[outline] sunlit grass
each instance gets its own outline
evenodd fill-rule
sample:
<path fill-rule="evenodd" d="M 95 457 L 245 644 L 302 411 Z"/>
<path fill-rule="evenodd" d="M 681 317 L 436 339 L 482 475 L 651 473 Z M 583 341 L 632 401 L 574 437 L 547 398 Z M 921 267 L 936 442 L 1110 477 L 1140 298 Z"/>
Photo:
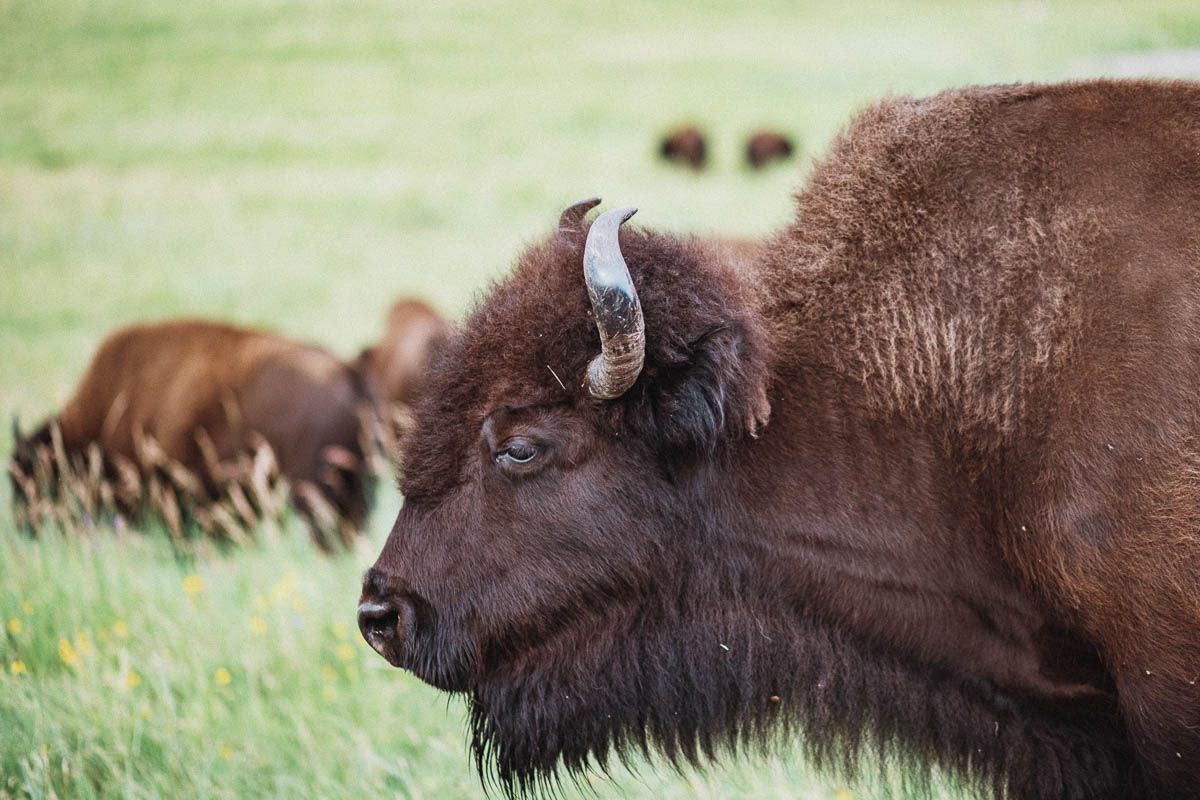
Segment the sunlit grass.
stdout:
<path fill-rule="evenodd" d="M 1102 73 L 1116 53 L 1200 47 L 1200 12 L 1192 0 L 1152 2 L 773 2 L 732 4 L 675 0 L 623 6 L 591 2 L 330 3 L 323 0 L 230 0 L 177 4 L 145 0 L 0 0 L 0 413 L 20 412 L 25 427 L 63 403 L 103 334 L 134 319 L 199 314 L 258 324 L 353 355 L 381 330 L 385 308 L 400 294 L 421 294 L 450 314 L 460 314 L 526 243 L 550 230 L 562 206 L 587 195 L 640 206 L 637 223 L 675 230 L 756 236 L 791 218 L 790 195 L 808 163 L 858 106 L 883 93 L 927 93 L 958 84 L 1057 79 Z M 30 541 L 0 514 L 0 797 L 480 797 L 464 744 L 462 707 L 375 657 L 356 636 L 353 614 L 360 576 L 381 543 L 400 498 L 385 489 L 363 549 L 328 558 L 316 553 L 302 530 L 265 535 L 244 549 L 205 547 L 183 559 L 160 529 Z M 656 764 L 593 786 L 599 797 L 870 797 L 877 792 L 814 779 L 785 749 L 777 759 L 745 759 L 702 775 L 678 775 Z M 683 120 L 698 123 L 712 136 L 713 167 L 700 176 L 656 161 L 656 137 Z M 758 125 L 779 128 L 800 140 L 802 156 L 792 165 L 756 175 L 741 165 L 741 142 Z M 12 444 L 5 424 L 0 451 Z"/>

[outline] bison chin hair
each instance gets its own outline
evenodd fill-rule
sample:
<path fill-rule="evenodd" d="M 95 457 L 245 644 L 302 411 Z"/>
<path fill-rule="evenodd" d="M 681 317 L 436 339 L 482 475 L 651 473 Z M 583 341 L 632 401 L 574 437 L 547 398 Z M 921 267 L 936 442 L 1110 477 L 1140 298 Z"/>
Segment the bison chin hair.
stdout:
<path fill-rule="evenodd" d="M 994 798 L 1142 798 L 1128 745 L 1112 717 L 1049 713 L 978 679 L 907 663 L 809 620 L 774 626 L 760 608 L 704 622 L 657 614 L 588 620 L 488 671 L 475 684 L 469 699 L 470 746 L 486 792 L 498 790 L 507 797 L 558 797 L 565 779 L 576 784 L 591 772 L 610 777 L 614 763 L 630 769 L 636 759 L 660 752 L 677 771 L 741 752 L 778 753 L 789 736 L 809 762 L 823 771 L 853 780 L 864 754 L 873 756 L 882 780 L 909 793 L 929 795 L 932 764 Z"/>

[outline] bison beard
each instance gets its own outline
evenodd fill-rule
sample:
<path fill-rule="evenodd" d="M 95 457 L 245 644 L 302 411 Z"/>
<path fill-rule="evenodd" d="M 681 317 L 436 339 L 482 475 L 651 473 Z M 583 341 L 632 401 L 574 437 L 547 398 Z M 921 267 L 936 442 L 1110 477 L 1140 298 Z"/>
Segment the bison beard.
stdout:
<path fill-rule="evenodd" d="M 990 786 L 996 797 L 1104 798 L 1111 800 L 1140 797 L 1137 776 L 1129 771 L 1130 752 L 1111 715 L 1048 714 L 982 680 L 973 680 L 899 660 L 830 629 L 800 622 L 789 628 L 768 627 L 769 609 L 732 607 L 720 634 L 710 623 L 666 613 L 593 637 L 575 628 L 527 655 L 533 668 L 502 667 L 474 688 L 469 705 L 472 751 L 485 786 L 496 785 L 506 796 L 557 795 L 564 773 L 574 780 L 595 768 L 607 775 L 614 757 L 627 766 L 632 756 L 662 752 L 676 768 L 751 750 L 765 753 L 788 736 L 799 740 L 811 764 L 853 777 L 865 752 L 904 770 L 883 778 L 903 780 L 908 791 L 927 791 L 933 762 L 974 784 Z"/>
<path fill-rule="evenodd" d="M 630 209 L 607 210 L 585 225 L 590 200 L 564 212 L 559 232 L 528 252 L 463 325 L 437 365 L 404 452 L 404 508 L 364 586 L 359 626 L 387 659 L 445 690 L 469 694 L 473 751 L 485 779 L 509 795 L 556 791 L 561 781 L 657 749 L 677 765 L 772 745 L 777 735 L 797 737 L 816 764 L 852 773 L 868 752 L 912 770 L 893 777 L 924 787 L 934 765 L 1008 800 L 1192 799 L 1200 774 L 1200 394 L 1200 157 L 1200 87 L 1190 83 L 1101 82 L 959 90 L 924 99 L 894 98 L 862 112 L 809 177 L 792 224 L 756 248 L 619 227 Z M 592 293 L 580 275 L 597 241 L 610 242 L 599 269 L 607 288 Z M 603 339 L 610 378 L 588 376 Z M 589 303 L 609 290 L 622 301 Z"/>

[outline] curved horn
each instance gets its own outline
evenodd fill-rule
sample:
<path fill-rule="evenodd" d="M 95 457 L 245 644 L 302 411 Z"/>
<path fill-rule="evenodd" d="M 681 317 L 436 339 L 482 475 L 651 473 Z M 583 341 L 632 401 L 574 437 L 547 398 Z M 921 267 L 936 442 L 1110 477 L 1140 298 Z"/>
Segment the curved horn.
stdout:
<path fill-rule="evenodd" d="M 620 396 L 635 382 L 643 367 L 645 344 L 644 320 L 639 300 L 627 267 L 619 247 L 618 230 L 637 210 L 634 206 L 605 211 L 597 217 L 588 232 L 583 258 L 585 279 L 601 341 L 602 352 L 589 363 L 586 384 L 592 396 L 603 399 L 613 399 Z"/>
<path fill-rule="evenodd" d="M 12 415 L 12 432 L 13 444 L 16 445 L 21 442 L 20 429 L 18 415 L 15 411 Z"/>
<path fill-rule="evenodd" d="M 572 204 L 563 211 L 560 217 L 558 229 L 559 233 L 581 230 L 583 218 L 591 209 L 600 204 L 601 199 L 597 197 L 591 197 Z"/>

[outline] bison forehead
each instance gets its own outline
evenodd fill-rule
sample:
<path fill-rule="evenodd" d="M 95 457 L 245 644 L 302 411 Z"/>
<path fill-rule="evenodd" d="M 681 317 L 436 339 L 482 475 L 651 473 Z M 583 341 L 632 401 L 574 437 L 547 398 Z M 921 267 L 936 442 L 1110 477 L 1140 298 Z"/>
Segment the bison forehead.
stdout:
<path fill-rule="evenodd" d="M 408 498 L 436 500 L 463 480 L 463 460 L 477 440 L 483 420 L 494 408 L 563 403 L 578 395 L 589 353 L 600 346 L 598 336 L 588 314 L 588 300 L 581 273 L 582 243 L 554 240 L 527 251 L 515 271 L 490 291 L 442 353 L 430 366 L 427 394 L 417 406 L 415 425 L 403 450 L 404 492 Z"/>
<path fill-rule="evenodd" d="M 463 334 L 461 359 L 453 368 L 473 373 L 481 390 L 486 389 L 487 402 L 512 402 L 539 388 L 573 396 L 581 384 L 586 363 L 599 346 L 599 338 L 589 311 L 590 306 L 582 274 L 582 251 L 572 243 L 556 241 L 527 252 L 516 270 L 488 296 L 468 321 Z"/>
<path fill-rule="evenodd" d="M 729 325 L 750 328 L 750 307 L 734 264 L 712 259 L 713 248 L 696 241 L 622 228 L 619 241 L 643 308 L 646 333 L 646 356 L 643 374 L 623 399 L 602 404 L 592 400 L 584 388 L 587 364 L 601 349 L 583 275 L 582 257 L 586 231 L 554 238 L 525 252 L 513 272 L 486 296 L 430 371 L 428 397 L 417 408 L 416 425 L 404 454 L 406 495 L 419 492 L 437 495 L 460 482 L 462 459 L 477 439 L 482 421 L 494 408 L 571 403 L 582 412 L 594 413 L 598 424 L 621 425 L 621 408 L 644 391 L 649 377 L 687 363 L 695 342 L 714 329 Z"/>
<path fill-rule="evenodd" d="M 581 396 L 587 362 L 599 352 L 600 342 L 582 273 L 582 248 L 585 232 L 576 237 L 558 237 L 525 253 L 514 272 L 491 292 L 467 321 L 460 339 L 438 371 L 438 380 L 470 384 L 477 404 L 510 403 L 544 391 L 563 399 Z M 667 367 L 686 362 L 691 344 L 714 326 L 743 316 L 743 309 L 734 307 L 730 282 L 713 264 L 703 263 L 697 243 L 638 231 L 621 231 L 621 246 L 642 304 L 647 332 L 647 365 Z"/>

